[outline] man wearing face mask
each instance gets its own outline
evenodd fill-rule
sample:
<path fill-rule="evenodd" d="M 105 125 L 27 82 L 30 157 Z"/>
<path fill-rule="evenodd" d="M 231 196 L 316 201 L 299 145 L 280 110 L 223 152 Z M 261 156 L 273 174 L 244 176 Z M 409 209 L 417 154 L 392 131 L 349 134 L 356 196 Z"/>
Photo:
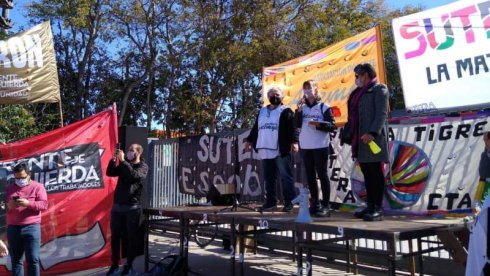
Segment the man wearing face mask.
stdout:
<path fill-rule="evenodd" d="M 389 162 L 387 133 L 388 99 L 388 90 L 386 85 L 377 83 L 376 72 L 371 64 L 366 63 L 357 65 L 354 69 L 356 88 L 350 95 L 348 101 L 348 121 L 352 134 L 350 140 L 345 142 L 351 145 L 352 153 L 352 158 L 358 161 L 364 177 L 367 199 L 367 204 L 366 208 L 355 212 L 354 216 L 362 219 L 366 221 L 379 221 L 383 219 L 383 211 L 382 207 L 385 188 L 385 179 L 382 168 L 383 163 Z M 377 153 L 371 152 L 368 142 L 374 141 L 381 148 L 381 152 Z"/>
<path fill-rule="evenodd" d="M 31 173 L 26 163 L 19 163 L 14 167 L 13 171 L 15 179 L 13 183 L 8 186 L 6 195 L 7 201 L 7 211 L 6 216 L 8 245 L 11 258 L 12 271 L 12 275 L 24 275 L 23 257 L 24 253 L 27 263 L 28 275 L 40 275 L 40 259 L 41 231 L 40 227 L 41 221 L 41 211 L 46 210 L 48 206 L 47 195 L 44 185 L 31 179 Z"/>
<path fill-rule="evenodd" d="M 137 249 L 140 245 L 138 230 L 141 224 L 143 202 L 142 197 L 145 191 L 148 168 L 147 164 L 142 159 L 143 147 L 138 144 L 132 144 L 129 148 L 126 157 L 122 150 L 117 149 L 114 154 L 108 165 L 106 175 L 112 177 L 118 177 L 117 185 L 114 194 L 114 202 L 111 213 L 111 238 L 112 264 L 107 274 L 108 275 L 115 273 L 119 266 L 121 243 L 126 250 L 127 260 L 120 275 L 126 275 L 130 273 L 132 269 L 132 265 L 135 258 Z"/>
<path fill-rule="evenodd" d="M 307 182 L 311 197 L 310 214 L 320 217 L 330 216 L 329 202 L 330 194 L 330 185 L 327 168 L 328 157 L 330 149 L 330 132 L 336 129 L 335 121 L 332 110 L 329 105 L 321 102 L 321 98 L 318 95 L 318 87 L 316 82 L 312 80 L 308 80 L 303 83 L 304 98 L 298 105 L 296 112 L 296 128 L 300 131 L 299 138 L 299 143 L 300 151 L 304 165 Z M 317 174 L 320 181 L 323 201 L 319 201 L 319 191 L 317 181 Z"/>
<path fill-rule="evenodd" d="M 270 104 L 262 108 L 259 113 L 249 135 L 246 139 L 248 149 L 251 145 L 257 151 L 262 161 L 262 169 L 265 182 L 266 196 L 266 201 L 260 209 L 260 211 L 271 211 L 277 208 L 276 184 L 277 172 L 279 172 L 283 193 L 284 203 L 283 212 L 290 212 L 293 208 L 292 200 L 296 197 L 292 168 L 292 158 L 291 151 L 298 152 L 298 138 L 295 132 L 294 121 L 294 115 L 291 109 L 286 107 L 282 104 L 283 94 L 280 88 L 274 87 L 269 90 L 267 94 Z"/>

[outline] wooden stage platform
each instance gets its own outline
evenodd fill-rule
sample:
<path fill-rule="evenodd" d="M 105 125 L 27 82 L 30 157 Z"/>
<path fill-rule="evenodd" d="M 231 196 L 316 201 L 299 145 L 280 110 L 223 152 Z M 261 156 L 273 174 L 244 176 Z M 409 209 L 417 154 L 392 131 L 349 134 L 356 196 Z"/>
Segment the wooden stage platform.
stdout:
<path fill-rule="evenodd" d="M 147 235 L 153 229 L 165 229 L 168 225 L 165 221 L 170 219 L 177 220 L 180 231 L 180 255 L 186 259 L 188 255 L 188 244 L 194 221 L 200 221 L 209 224 L 225 224 L 232 244 L 238 244 L 239 252 L 232 251 L 230 258 L 230 275 L 243 275 L 243 263 L 245 259 L 245 238 L 255 239 L 258 234 L 286 231 L 292 231 L 290 247 L 298 267 L 298 275 L 300 275 L 305 261 L 306 274 L 311 275 L 311 268 L 313 264 L 312 251 L 335 251 L 344 255 L 348 271 L 355 271 L 357 267 L 357 256 L 375 254 L 386 261 L 386 265 L 389 275 L 395 275 L 398 261 L 408 257 L 410 264 L 410 271 L 413 276 L 416 272 L 423 276 L 423 254 L 447 248 L 447 244 L 458 244 L 457 238 L 452 234 L 466 228 L 465 221 L 461 218 L 434 219 L 429 217 L 409 216 L 394 216 L 386 215 L 383 222 L 367 222 L 360 219 L 355 219 L 351 213 L 343 212 L 333 212 L 331 217 L 323 218 L 313 218 L 315 222 L 304 224 L 295 222 L 298 210 L 297 206 L 292 213 L 272 212 L 261 213 L 240 208 L 236 210 L 224 209 L 220 206 L 189 206 L 157 209 L 145 209 Z M 375 250 L 358 247 L 355 242 L 358 239 L 372 239 L 386 243 L 383 250 Z M 444 236 L 444 246 L 440 243 L 429 243 L 422 247 L 423 240 L 434 235 Z M 399 245 L 403 241 L 408 241 L 409 253 L 402 252 Z M 148 254 L 145 254 L 145 270 L 147 270 L 149 261 Z M 344 246 L 331 246 L 340 241 L 344 241 Z M 234 266 L 238 255 L 239 266 L 237 272 Z M 147 238 L 145 248 L 148 252 Z"/>

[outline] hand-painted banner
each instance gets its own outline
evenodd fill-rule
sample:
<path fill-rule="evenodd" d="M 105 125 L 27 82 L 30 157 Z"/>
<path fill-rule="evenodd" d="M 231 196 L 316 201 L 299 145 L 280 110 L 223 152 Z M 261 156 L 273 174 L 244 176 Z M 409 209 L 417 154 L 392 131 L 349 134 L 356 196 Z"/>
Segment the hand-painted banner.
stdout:
<path fill-rule="evenodd" d="M 442 214 L 464 212 L 471 212 L 473 205 L 479 181 L 478 166 L 481 154 L 484 150 L 483 133 L 490 130 L 490 114 L 473 114 L 460 117 L 433 117 L 393 120 L 389 126 L 389 145 L 391 164 L 384 167 L 385 176 L 388 184 L 385 193 L 384 208 L 393 212 L 405 212 L 415 214 Z M 350 146 L 344 145 L 341 149 L 337 138 L 333 142 L 337 152 L 337 157 L 330 167 L 331 185 L 331 201 L 357 205 L 362 202 L 365 195 L 364 180 L 358 164 L 352 161 Z"/>
<path fill-rule="evenodd" d="M 460 117 L 432 117 L 392 120 L 389 127 L 391 166 L 387 164 L 384 169 L 388 184 L 386 189 L 384 206 L 387 211 L 392 212 L 419 214 L 440 214 L 470 212 L 473 207 L 479 181 L 478 170 L 479 158 L 484 149 L 483 133 L 490 130 L 489 113 L 467 115 Z M 222 135 L 206 135 L 189 138 L 181 138 L 179 145 L 179 176 L 180 192 L 204 197 L 212 185 L 216 186 L 221 192 L 226 184 L 238 185 L 238 190 L 244 200 L 261 200 L 264 187 L 261 167 L 257 155 L 246 149 L 244 139 L 248 135 L 248 131 L 238 130 L 237 151 L 232 134 Z M 331 202 L 340 203 L 345 207 L 362 205 L 365 197 L 364 180 L 359 167 L 352 159 L 350 146 L 346 145 L 341 147 L 337 132 L 332 142 L 336 153 L 329 158 L 328 166 L 331 185 Z M 296 186 L 300 187 L 304 182 L 303 165 L 298 153 L 294 158 Z M 227 193 L 234 192 L 232 187 Z"/>
<path fill-rule="evenodd" d="M 250 130 L 246 130 L 241 129 L 233 132 L 222 132 L 224 133 L 179 138 L 179 151 L 178 177 L 179 189 L 181 193 L 190 194 L 200 197 L 206 197 L 211 198 L 207 195 L 213 186 L 221 194 L 232 194 L 235 192 L 240 195 L 240 201 L 262 201 L 265 190 L 264 181 L 262 174 L 261 162 L 257 153 L 245 148 L 245 139 L 249 134 Z M 294 168 L 301 168 L 301 160 L 298 154 L 294 156 Z M 302 182 L 302 171 L 298 169 L 295 175 L 297 184 Z M 278 180 L 276 191 L 281 191 L 281 186 Z M 278 192 L 277 196 L 279 200 L 282 199 L 282 193 Z"/>
<path fill-rule="evenodd" d="M 490 79 L 490 0 L 465 0 L 395 19 L 392 22 L 396 48 L 403 87 L 406 108 L 413 112 L 426 112 L 446 110 L 466 110 L 473 108 L 490 106 L 490 94 L 487 90 Z"/>
<path fill-rule="evenodd" d="M 214 187 L 222 194 L 232 194 L 236 191 L 242 195 L 241 200 L 256 200 L 260 201 L 263 191 L 260 162 L 257 158 L 256 153 L 253 157 L 251 151 L 245 149 L 245 144 L 244 140 L 248 135 L 250 131 L 242 130 L 238 130 L 234 132 L 226 132 L 218 134 L 188 137 L 179 138 L 179 162 L 178 166 L 179 176 L 179 189 L 181 193 L 191 194 L 201 197 L 207 196 L 211 188 Z M 233 138 L 237 136 L 237 140 Z"/>
<path fill-rule="evenodd" d="M 107 266 L 110 262 L 110 212 L 112 204 L 112 195 L 117 179 L 105 177 L 106 166 L 111 158 L 117 142 L 117 117 L 115 108 L 100 113 L 86 119 L 70 125 L 29 139 L 10 144 L 0 145 L 0 175 L 1 191 L 5 195 L 6 187 L 13 177 L 12 168 L 19 162 L 27 162 L 32 169 L 32 178 L 44 184 L 47 192 L 49 207 L 42 214 L 42 238 L 40 255 L 41 275 L 56 275 L 98 267 Z M 0 275 L 6 275 L 11 269 L 9 257 L 0 258 Z"/>
<path fill-rule="evenodd" d="M 25 32 L 20 33 L 6 40 L 0 41 L 0 104 L 18 104 L 44 102 L 52 103 L 60 101 L 60 93 L 55 55 L 53 43 L 53 39 L 49 22 L 44 22 Z"/>
<path fill-rule="evenodd" d="M 341 113 L 340 118 L 336 118 L 337 123 L 344 124 L 347 120 L 347 100 L 350 93 L 355 87 L 355 76 L 352 69 L 359 63 L 371 63 L 375 68 L 380 82 L 385 83 L 385 72 L 381 46 L 381 35 L 379 26 L 344 40 L 333 45 L 309 54 L 274 66 L 264 68 L 262 82 L 264 105 L 268 104 L 267 91 L 272 87 L 280 87 L 284 92 L 284 98 L 283 103 L 287 106 L 295 109 L 296 105 L 303 95 L 302 88 L 303 82 L 310 79 L 317 80 L 319 87 L 319 93 L 323 101 L 339 108 Z"/>

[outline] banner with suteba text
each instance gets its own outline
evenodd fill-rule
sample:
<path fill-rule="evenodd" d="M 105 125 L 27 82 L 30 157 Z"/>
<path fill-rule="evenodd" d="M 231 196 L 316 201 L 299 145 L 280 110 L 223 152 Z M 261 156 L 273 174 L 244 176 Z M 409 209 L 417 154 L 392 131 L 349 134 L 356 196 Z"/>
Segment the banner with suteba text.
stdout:
<path fill-rule="evenodd" d="M 48 209 L 42 212 L 40 261 L 41 275 L 56 275 L 110 265 L 110 212 L 112 205 L 112 195 L 118 178 L 109 178 L 105 176 L 107 164 L 111 158 L 117 143 L 117 115 L 114 107 L 71 125 L 24 140 L 10 144 L 0 145 L 0 190 L 3 196 L 1 201 L 5 201 L 6 185 L 13 185 L 13 167 L 20 162 L 26 162 L 31 169 L 32 179 L 44 184 L 48 198 Z M 9 256 L 0 258 L 0 275 L 6 275 L 12 272 Z M 1 215 L 5 217 L 5 209 Z"/>
<path fill-rule="evenodd" d="M 407 110 L 414 112 L 431 112 L 471 110 L 490 106 L 490 93 L 488 93 L 488 84 L 490 80 L 490 0 L 466 0 L 456 2 L 440 7 L 394 19 L 392 23 L 397 54 L 403 88 L 404 100 Z"/>
<path fill-rule="evenodd" d="M 256 152 L 247 148 L 245 140 L 249 133 L 249 129 L 236 129 L 238 130 L 211 134 L 179 138 L 178 179 L 180 193 L 196 195 L 198 198 L 205 197 L 210 199 L 210 191 L 215 189 L 222 195 L 238 194 L 240 202 L 260 202 L 263 200 L 265 189 L 261 163 Z M 302 161 L 298 155 L 294 155 L 293 162 L 295 168 L 301 168 Z M 301 183 L 303 175 L 301 170 L 296 170 L 295 177 L 297 183 Z M 280 180 L 277 183 L 277 196 L 280 201 L 282 198 Z"/>
<path fill-rule="evenodd" d="M 386 83 L 385 76 L 385 72 L 381 44 L 381 37 L 380 26 L 376 27 L 314 52 L 273 66 L 267 67 L 263 69 L 262 83 L 262 93 L 264 105 L 270 104 L 267 97 L 267 91 L 273 87 L 278 87 L 282 89 L 284 93 L 283 103 L 294 110 L 299 100 L 303 97 L 302 86 L 303 82 L 311 79 L 316 81 L 318 85 L 319 94 L 324 102 L 336 107 L 340 110 L 340 116 L 335 120 L 342 125 L 347 121 L 347 101 L 350 93 L 355 87 L 355 75 L 353 72 L 354 67 L 361 63 L 369 63 L 374 66 L 377 73 L 378 79 L 381 83 Z"/>
<path fill-rule="evenodd" d="M 206 135 L 186 137 L 179 138 L 179 162 L 178 166 L 179 178 L 179 189 L 182 193 L 195 195 L 198 197 L 209 197 L 208 193 L 214 188 L 221 194 L 239 194 L 241 200 L 250 200 L 261 201 L 264 187 L 261 184 L 263 180 L 261 171 L 260 160 L 254 157 L 253 151 L 246 149 L 245 144 L 245 139 L 248 135 L 250 131 L 241 129 L 233 131 Z"/>
<path fill-rule="evenodd" d="M 479 180 L 478 168 L 481 154 L 484 150 L 483 133 L 490 130 L 490 113 L 474 113 L 456 117 L 440 116 L 392 119 L 389 125 L 389 147 L 391 162 L 383 167 L 386 181 L 384 208 L 387 212 L 423 215 L 444 215 L 454 213 L 470 213 L 474 207 Z M 249 130 L 239 130 L 234 133 L 201 135 L 179 139 L 179 183 L 181 192 L 204 197 L 213 186 L 221 193 L 229 194 L 236 190 L 242 200 L 259 203 L 264 199 L 264 183 L 260 161 L 254 152 L 246 148 L 244 139 L 248 136 Z M 339 129 L 334 135 L 332 142 L 335 153 L 329 157 L 328 169 L 331 186 L 330 202 L 334 203 L 347 210 L 352 209 L 364 204 L 366 196 L 363 176 L 357 163 L 352 160 L 350 146 L 346 145 L 341 146 L 338 137 Z M 306 185 L 304 177 L 303 166 L 300 154 L 295 154 L 293 164 L 297 188 Z"/>
<path fill-rule="evenodd" d="M 15 35 L 5 40 L 0 40 L 0 104 L 19 104 L 45 102 L 50 103 L 60 102 L 60 93 L 56 61 L 50 22 L 44 22 L 24 32 Z"/>

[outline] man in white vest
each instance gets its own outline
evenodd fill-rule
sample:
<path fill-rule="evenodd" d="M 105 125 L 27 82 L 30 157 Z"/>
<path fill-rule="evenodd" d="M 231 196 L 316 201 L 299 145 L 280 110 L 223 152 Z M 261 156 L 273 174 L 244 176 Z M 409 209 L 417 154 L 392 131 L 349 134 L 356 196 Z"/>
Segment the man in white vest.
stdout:
<path fill-rule="evenodd" d="M 248 147 L 253 146 L 254 150 L 258 152 L 259 156 L 262 161 L 263 175 L 265 182 L 266 198 L 265 202 L 260 209 L 260 211 L 272 211 L 277 209 L 276 183 L 277 177 L 277 172 L 279 172 L 283 193 L 284 203 L 283 212 L 290 212 L 293 208 L 292 200 L 296 197 L 292 168 L 292 158 L 291 151 L 298 152 L 298 137 L 295 132 L 294 119 L 294 114 L 290 108 L 285 107 L 282 103 L 283 93 L 280 88 L 274 87 L 269 90 L 267 94 L 270 104 L 262 108 L 257 117 L 254 125 L 249 135 L 246 139 L 248 143 Z"/>

